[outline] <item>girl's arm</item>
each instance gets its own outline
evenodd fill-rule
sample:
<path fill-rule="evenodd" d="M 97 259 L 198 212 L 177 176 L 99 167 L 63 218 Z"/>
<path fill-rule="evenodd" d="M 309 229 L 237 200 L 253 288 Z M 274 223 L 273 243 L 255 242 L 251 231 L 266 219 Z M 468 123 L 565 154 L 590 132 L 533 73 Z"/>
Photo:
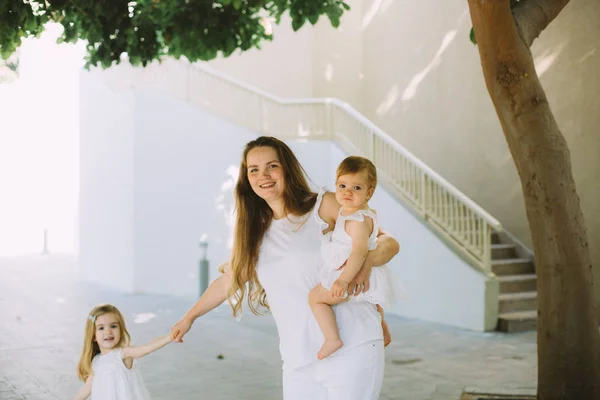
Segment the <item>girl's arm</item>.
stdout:
<path fill-rule="evenodd" d="M 129 346 L 122 349 L 121 353 L 123 361 L 129 361 L 134 359 L 143 357 L 169 344 L 172 340 L 171 333 L 154 339 L 148 343 L 140 346 Z"/>
<path fill-rule="evenodd" d="M 199 317 L 207 313 L 223 303 L 227 299 L 229 289 L 231 285 L 233 275 L 231 271 L 226 271 L 225 273 L 215 280 L 214 280 L 201 297 L 188 312 L 184 315 L 182 319 L 175 324 L 171 329 L 171 333 L 174 341 L 181 342 L 183 337 L 190 329 L 194 321 Z"/>
<path fill-rule="evenodd" d="M 85 384 L 78 390 L 73 399 L 74 400 L 84 400 L 88 398 L 91 394 L 91 390 L 93 378 L 93 376 L 89 376 L 86 380 Z"/>
<path fill-rule="evenodd" d="M 346 222 L 345 229 L 352 240 L 352 251 L 345 265 L 342 273 L 337 281 L 341 287 L 334 284 L 331 291 L 336 296 L 341 297 L 348 289 L 350 283 L 355 277 L 360 270 L 368 254 L 368 240 L 372 230 L 373 225 L 370 219 L 364 218 L 363 222 L 351 220 Z"/>

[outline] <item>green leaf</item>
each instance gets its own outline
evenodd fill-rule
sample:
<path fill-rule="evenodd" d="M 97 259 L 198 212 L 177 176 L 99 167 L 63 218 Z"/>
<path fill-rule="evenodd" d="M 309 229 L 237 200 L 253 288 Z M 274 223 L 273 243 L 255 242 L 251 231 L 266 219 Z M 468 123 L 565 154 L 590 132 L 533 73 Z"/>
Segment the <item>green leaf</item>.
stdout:
<path fill-rule="evenodd" d="M 239 50 L 244 51 L 260 47 L 261 43 L 272 40 L 272 35 L 266 33 L 260 22 L 263 17 L 273 18 L 279 23 L 283 14 L 290 14 L 292 28 L 297 31 L 308 22 L 315 25 L 322 16 L 328 16 L 333 26 L 339 26 L 341 18 L 350 7 L 342 0 L 185 0 L 138 0 L 134 3 L 128 0 L 51 0 L 47 2 L 23 0 L 10 1 L 10 9 L 2 14 L 0 26 L 0 57 L 9 58 L 21 44 L 22 38 L 39 35 L 48 21 L 58 22 L 65 28 L 58 41 L 72 43 L 82 40 L 86 41 L 86 68 L 93 66 L 109 67 L 119 63 L 121 55 L 126 53 L 131 64 L 144 65 L 167 56 L 178 58 L 185 57 L 191 62 L 212 59 L 220 55 L 227 57 Z"/>
<path fill-rule="evenodd" d="M 331 24 L 334 28 L 338 28 L 340 24 L 340 19 L 338 16 L 334 15 L 329 15 L 329 17 Z"/>
<path fill-rule="evenodd" d="M 304 17 L 300 17 L 302 18 L 299 18 L 292 20 L 292 29 L 295 31 L 297 31 L 303 26 L 305 22 L 305 18 Z"/>
<path fill-rule="evenodd" d="M 475 45 L 477 45 L 477 42 L 475 37 L 475 33 L 473 28 L 471 28 L 469 36 L 470 37 L 470 41 Z"/>

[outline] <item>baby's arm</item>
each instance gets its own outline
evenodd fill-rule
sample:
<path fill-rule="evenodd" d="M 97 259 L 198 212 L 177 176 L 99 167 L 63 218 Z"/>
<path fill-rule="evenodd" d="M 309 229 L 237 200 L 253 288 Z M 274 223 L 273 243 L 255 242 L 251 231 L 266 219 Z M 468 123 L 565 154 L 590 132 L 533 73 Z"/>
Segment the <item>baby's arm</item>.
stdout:
<path fill-rule="evenodd" d="M 346 231 L 352 240 L 352 251 L 345 265 L 342 273 L 337 281 L 343 290 L 347 291 L 349 282 L 353 280 L 356 275 L 360 270 L 368 254 L 368 242 L 373 226 L 370 218 L 366 218 L 362 221 L 347 221 L 345 227 Z M 332 287 L 332 291 L 334 295 L 339 295 L 339 286 L 334 284 Z M 337 287 L 337 291 L 333 289 Z"/>
<path fill-rule="evenodd" d="M 172 341 L 171 333 L 163 336 L 154 339 L 148 343 L 140 346 L 131 346 L 123 348 L 121 353 L 124 361 L 129 361 L 134 359 L 143 357 L 165 346 Z"/>
<path fill-rule="evenodd" d="M 73 399 L 74 400 L 84 400 L 88 398 L 91 394 L 91 388 L 92 384 L 93 376 L 89 376 L 86 380 L 85 384 L 78 390 Z"/>

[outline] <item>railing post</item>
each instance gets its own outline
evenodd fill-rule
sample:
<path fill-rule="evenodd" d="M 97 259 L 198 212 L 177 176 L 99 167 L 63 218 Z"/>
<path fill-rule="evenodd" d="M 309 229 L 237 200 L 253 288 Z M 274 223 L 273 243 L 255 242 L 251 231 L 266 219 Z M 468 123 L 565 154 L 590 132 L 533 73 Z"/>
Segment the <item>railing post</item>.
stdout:
<path fill-rule="evenodd" d="M 428 219 L 428 205 L 429 207 L 428 201 L 427 180 L 427 175 L 423 172 L 421 171 L 420 176 L 421 174 L 421 178 L 420 182 L 421 186 L 421 191 L 422 209 L 423 215 L 426 220 Z"/>
<path fill-rule="evenodd" d="M 333 103 L 329 98 L 326 104 L 326 138 L 330 140 L 334 140 L 335 138 L 335 130 L 334 109 L 334 105 Z"/>
<path fill-rule="evenodd" d="M 261 135 L 265 135 L 264 128 L 264 105 L 263 98 L 261 95 L 257 95 L 258 97 L 258 127 L 259 125 L 258 131 Z"/>
<path fill-rule="evenodd" d="M 48 245 L 48 234 L 47 229 L 44 229 L 43 234 L 43 244 L 42 255 L 47 255 L 49 254 Z"/>
<path fill-rule="evenodd" d="M 372 130 L 370 130 L 369 149 L 370 154 L 369 155 L 368 157 L 376 162 L 375 157 L 375 150 L 376 146 L 375 144 L 376 136 Z"/>
<path fill-rule="evenodd" d="M 491 263 L 492 259 L 491 250 L 491 239 L 492 231 L 490 226 L 486 221 L 482 219 L 482 223 L 484 224 L 484 228 L 483 259 L 482 261 L 484 269 L 489 272 L 492 272 Z"/>
<path fill-rule="evenodd" d="M 191 102 L 190 96 L 190 92 L 192 67 L 191 63 L 188 62 L 187 65 L 186 84 L 186 100 L 189 102 L 187 103 Z"/>

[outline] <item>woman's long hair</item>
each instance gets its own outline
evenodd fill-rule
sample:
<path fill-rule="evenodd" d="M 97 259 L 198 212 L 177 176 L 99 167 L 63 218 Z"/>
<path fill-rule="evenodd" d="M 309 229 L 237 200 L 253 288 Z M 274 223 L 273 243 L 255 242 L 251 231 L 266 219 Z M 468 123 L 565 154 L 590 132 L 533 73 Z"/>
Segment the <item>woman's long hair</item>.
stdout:
<path fill-rule="evenodd" d="M 269 227 L 273 218 L 273 212 L 267 203 L 254 192 L 248 180 L 247 161 L 247 155 L 253 149 L 259 147 L 272 147 L 276 152 L 284 175 L 284 213 L 299 216 L 305 215 L 314 207 L 317 196 L 310 188 L 303 169 L 291 149 L 283 142 L 275 138 L 263 136 L 246 144 L 243 153 L 238 178 L 235 189 L 236 209 L 236 220 L 233 249 L 231 260 L 231 268 L 233 275 L 233 280 L 229 293 L 229 301 L 232 307 L 234 316 L 241 317 L 243 300 L 248 289 L 248 304 L 251 311 L 255 314 L 260 314 L 259 307 L 269 308 L 265 291 L 258 280 L 256 270 L 260 247 L 265 233 Z"/>
<path fill-rule="evenodd" d="M 83 348 L 78 365 L 77 370 L 78 377 L 85 382 L 88 377 L 92 375 L 92 360 L 100 351 L 98 344 L 95 340 L 96 323 L 96 319 L 102 315 L 107 314 L 114 314 L 119 324 L 120 334 L 120 341 L 115 347 L 119 348 L 129 345 L 130 339 L 130 335 L 126 328 L 125 321 L 122 315 L 118 309 L 112 305 L 106 304 L 102 304 L 93 308 L 87 317 L 85 328 Z"/>

